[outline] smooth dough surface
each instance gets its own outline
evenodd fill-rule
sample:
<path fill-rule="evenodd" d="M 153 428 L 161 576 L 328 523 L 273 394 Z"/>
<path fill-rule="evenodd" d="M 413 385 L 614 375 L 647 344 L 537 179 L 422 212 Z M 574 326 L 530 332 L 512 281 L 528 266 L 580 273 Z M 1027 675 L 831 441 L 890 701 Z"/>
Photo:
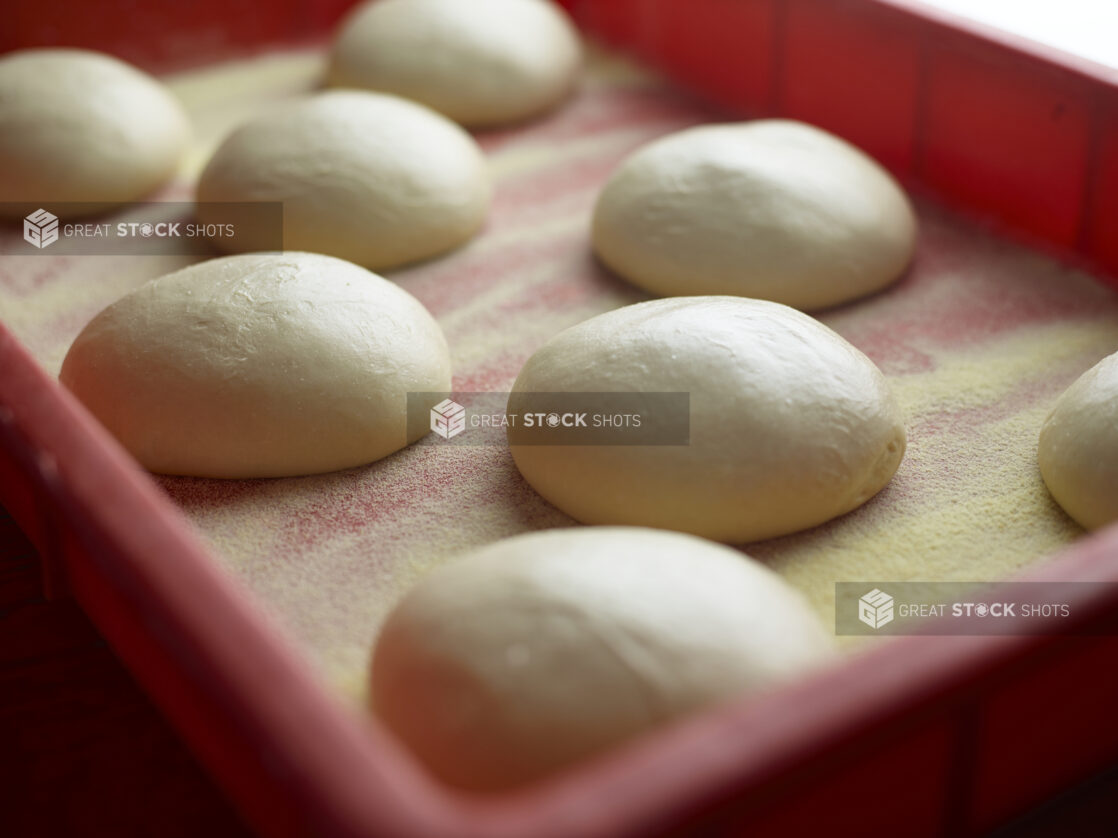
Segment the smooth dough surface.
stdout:
<path fill-rule="evenodd" d="M 214 259 L 155 279 L 106 308 L 79 334 L 64 360 L 59 378 L 145 468 L 160 473 L 226 478 L 287 476 L 328 471 L 359 465 L 387 456 L 409 443 L 406 428 L 406 393 L 450 390 L 449 350 L 439 327 L 420 302 L 394 284 L 351 263 L 318 254 L 264 252 Z"/>
<path fill-rule="evenodd" d="M 393 96 L 359 91 L 334 91 L 317 94 L 278 109 L 237 129 L 217 150 L 200 177 L 197 192 L 199 220 L 207 224 L 228 222 L 227 211 L 215 202 L 283 201 L 283 248 L 329 254 L 377 270 L 434 256 L 465 243 L 483 226 L 491 195 L 490 179 L 482 153 L 472 138 L 460 127 L 424 106 Z M 234 237 L 213 239 L 220 248 L 239 252 L 273 248 L 275 230 L 255 227 L 243 218 Z"/>
<path fill-rule="evenodd" d="M 100 205 L 83 208 L 87 214 L 117 203 L 137 200 L 167 181 L 176 171 L 188 145 L 190 131 L 188 118 L 175 97 L 154 78 L 106 54 L 74 49 L 32 49 L 13 52 L 0 59 L 0 202 L 38 205 L 55 202 L 84 202 Z M 80 213 L 74 208 L 68 208 L 69 217 Z M 11 209 L 12 214 L 23 215 L 23 210 Z"/>
<path fill-rule="evenodd" d="M 770 300 L 807 310 L 834 305 L 877 291 L 899 278 L 912 258 L 917 225 L 909 200 L 888 173 L 861 151 L 832 135 L 805 124 L 786 120 L 762 120 L 747 123 L 694 127 L 658 140 L 632 154 L 611 176 L 599 196 L 593 215 L 593 245 L 602 262 L 636 285 L 661 296 L 731 294 Z"/>
<path fill-rule="evenodd" d="M 1053 497 L 1074 520 L 1085 528 L 1093 530 L 1118 521 L 1118 352 L 1105 358 L 1075 381 L 1057 401 L 1041 430 L 1038 449 L 1038 461 L 1042 476 Z"/>
<path fill-rule="evenodd" d="M 814 526 L 858 507 L 888 483 L 904 455 L 906 437 L 901 414 L 884 376 L 865 355 L 820 322 L 787 306 L 760 300 L 719 296 L 663 299 L 640 303 L 600 315 L 559 333 L 529 358 L 514 384 L 513 392 L 686 392 L 691 395 L 688 445 L 512 445 L 512 454 L 523 476 L 547 500 L 583 523 L 658 526 L 729 542 L 745 542 L 782 535 Z"/>
<path fill-rule="evenodd" d="M 570 93 L 576 83 L 581 62 L 581 46 L 576 32 L 561 10 L 545 0 L 377 0 L 360 7 L 344 25 L 332 54 L 328 78 L 329 85 L 381 90 L 419 101 L 460 123 L 474 127 L 519 121 L 554 107 Z"/>
<path fill-rule="evenodd" d="M 533 533 L 493 543 L 431 573 L 407 594 L 385 622 L 373 654 L 371 694 L 374 710 L 437 776 L 454 786 L 491 791 L 531 782 L 572 763 L 698 709 L 789 678 L 831 659 L 833 640 L 800 595 L 764 566 L 732 549 L 682 534 L 636 528 L 575 528 Z"/>

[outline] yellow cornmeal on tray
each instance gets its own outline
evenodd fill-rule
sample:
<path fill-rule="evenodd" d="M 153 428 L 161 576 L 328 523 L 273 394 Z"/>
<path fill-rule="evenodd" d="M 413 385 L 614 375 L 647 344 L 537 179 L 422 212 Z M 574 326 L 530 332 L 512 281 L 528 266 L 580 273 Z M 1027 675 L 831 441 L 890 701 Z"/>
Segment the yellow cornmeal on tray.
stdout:
<path fill-rule="evenodd" d="M 1055 399 L 1077 376 L 1118 347 L 1118 294 L 1084 275 L 919 204 L 921 238 L 912 271 L 884 293 L 819 314 L 820 319 L 869 356 L 887 376 L 905 414 L 908 445 L 905 459 L 886 490 L 856 511 L 806 533 L 750 545 L 748 549 L 806 595 L 823 620 L 832 625 L 835 581 L 995 580 L 1048 556 L 1083 534 L 1049 497 L 1036 466 L 1037 434 Z M 333 685 L 355 700 L 363 700 L 372 640 L 389 609 L 423 573 L 466 550 L 521 532 L 574 523 L 526 486 L 505 447 L 424 444 L 369 466 L 314 477 L 240 482 L 171 478 L 159 479 L 213 549 L 217 561 L 249 586 Z M 486 232 L 451 257 L 387 274 L 432 311 L 450 343 L 457 391 L 507 391 L 529 355 L 561 329 L 595 315 L 648 297 L 597 266 L 589 250 L 588 219 L 598 190 L 621 158 L 651 139 L 700 122 L 725 121 L 731 114 L 711 111 L 649 77 L 599 55 L 592 58 L 583 90 L 560 110 L 535 124 L 477 135 L 495 176 L 495 201 Z M 0 286 L 0 312 L 48 369 L 54 372 L 73 337 L 100 308 L 144 281 L 190 261 L 184 256 L 59 258 L 46 254 L 6 259 Z M 184 96 L 206 146 L 191 153 L 195 162 L 240 118 L 318 83 L 322 57 L 304 52 L 214 68 L 170 80 Z M 179 182 L 167 195 L 185 201 L 191 184 Z M 865 638 L 839 638 L 850 647 Z"/>

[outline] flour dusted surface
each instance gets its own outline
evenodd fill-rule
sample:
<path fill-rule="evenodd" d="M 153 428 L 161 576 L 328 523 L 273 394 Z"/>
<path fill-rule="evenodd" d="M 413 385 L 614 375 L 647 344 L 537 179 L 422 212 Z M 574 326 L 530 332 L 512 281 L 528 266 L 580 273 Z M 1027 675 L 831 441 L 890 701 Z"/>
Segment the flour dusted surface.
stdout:
<path fill-rule="evenodd" d="M 889 379 L 907 417 L 908 452 L 890 486 L 861 509 L 808 532 L 748 547 L 803 592 L 827 623 L 833 621 L 834 581 L 998 579 L 1060 549 L 1083 533 L 1049 498 L 1036 467 L 1036 435 L 1053 401 L 1073 379 L 1118 347 L 1118 295 L 1079 272 L 980 232 L 936 210 L 918 206 L 922 231 L 914 268 L 899 284 L 877 295 L 818 316 L 876 362 Z M 336 688 L 356 700 L 364 696 L 369 651 L 378 627 L 394 602 L 427 570 L 466 549 L 521 532 L 574 523 L 527 487 L 504 448 L 415 446 L 373 465 L 315 477 L 253 481 L 156 478 L 213 548 L 216 559 L 252 589 Z M 476 240 L 447 258 L 387 274 L 433 312 L 450 342 L 456 390 L 508 390 L 525 358 L 555 333 L 590 316 L 649 297 L 599 268 L 590 254 L 588 225 L 595 194 L 618 161 L 645 141 L 689 125 L 726 118 L 617 63 L 596 56 L 579 96 L 550 117 L 511 130 L 476 135 L 489 158 L 497 194 L 487 227 Z M 0 314 L 50 371 L 55 373 L 71 340 L 100 308 L 148 279 L 197 260 L 187 256 L 62 258 L 45 255 L 6 259 L 0 270 Z M 321 54 L 300 51 L 211 69 L 170 80 L 194 117 L 200 141 L 180 179 L 159 198 L 188 201 L 191 182 L 210 150 L 236 121 L 315 84 L 321 72 Z"/>

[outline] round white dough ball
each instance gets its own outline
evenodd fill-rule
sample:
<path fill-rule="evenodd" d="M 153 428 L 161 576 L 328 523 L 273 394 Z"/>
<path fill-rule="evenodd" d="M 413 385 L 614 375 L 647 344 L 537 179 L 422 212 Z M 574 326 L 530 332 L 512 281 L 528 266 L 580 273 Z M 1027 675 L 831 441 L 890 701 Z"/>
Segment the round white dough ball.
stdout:
<path fill-rule="evenodd" d="M 521 473 L 544 498 L 583 523 L 657 526 L 730 542 L 752 541 L 803 530 L 848 512 L 865 502 L 888 483 L 903 457 L 906 440 L 902 417 L 885 377 L 866 356 L 822 323 L 785 305 L 737 297 L 689 297 L 649 301 L 605 313 L 559 333 L 529 358 L 512 388 L 517 392 L 687 392 L 690 400 L 688 445 L 511 445 L 512 454 Z"/>
<path fill-rule="evenodd" d="M 581 46 L 575 30 L 561 10 L 544 0 L 376 0 L 360 7 L 345 24 L 333 51 L 327 82 L 333 86 L 366 88 L 394 93 L 421 102 L 465 126 L 485 126 L 522 120 L 551 108 L 567 97 L 576 83 L 581 62 Z"/>
<path fill-rule="evenodd" d="M 98 205 L 83 208 L 85 214 L 141 198 L 174 175 L 186 150 L 190 134 L 188 117 L 174 96 L 154 78 L 111 56 L 77 49 L 30 49 L 13 52 L 0 59 L 0 202 L 38 205 L 59 202 L 84 202 Z M 76 208 L 68 208 L 70 217 L 80 213 Z M 24 211 L 12 208 L 11 212 L 22 216 Z"/>
<path fill-rule="evenodd" d="M 302 253 L 263 253 L 227 257 L 204 262 L 155 279 L 104 309 L 80 333 L 65 358 L 59 378 L 145 468 L 160 473 L 225 478 L 288 476 L 329 471 L 363 464 L 386 456 L 407 445 L 406 393 L 450 390 L 449 349 L 438 325 L 419 301 L 396 285 L 353 264 L 327 256 Z"/>
<path fill-rule="evenodd" d="M 374 650 L 370 691 L 375 712 L 438 777 L 454 786 L 491 791 L 526 783 L 700 708 L 788 679 L 832 658 L 834 642 L 799 594 L 766 567 L 731 549 L 678 533 L 632 528 L 581 528 L 546 531 L 507 539 L 475 551 L 425 577 L 389 615 Z"/>
<path fill-rule="evenodd" d="M 802 123 L 783 120 L 762 121 L 691 128 L 655 141 L 632 155 L 613 173 L 597 200 L 593 218 L 593 245 L 602 262 L 636 285 L 659 295 L 731 294 L 770 300 L 807 310 L 834 305 L 877 291 L 899 278 L 912 258 L 917 225 L 909 200 L 888 173 L 861 151 L 832 135 Z"/>
<path fill-rule="evenodd" d="M 486 162 L 475 141 L 458 126 L 424 106 L 393 96 L 357 91 L 334 91 L 314 95 L 276 110 L 240 127 L 221 144 L 202 174 L 197 188 L 198 216 L 203 223 L 227 223 L 230 215 L 218 202 L 283 202 L 283 248 L 324 253 L 379 270 L 438 255 L 467 241 L 483 226 L 492 193 Z M 215 237 L 217 246 L 237 252 L 274 248 L 275 234 L 264 215 L 256 227 L 243 215 L 233 237 Z"/>
<path fill-rule="evenodd" d="M 1038 449 L 1038 461 L 1042 476 L 1053 497 L 1074 520 L 1087 529 L 1094 530 L 1118 521 L 1118 352 L 1105 358 L 1075 381 L 1057 401 L 1041 430 Z"/>

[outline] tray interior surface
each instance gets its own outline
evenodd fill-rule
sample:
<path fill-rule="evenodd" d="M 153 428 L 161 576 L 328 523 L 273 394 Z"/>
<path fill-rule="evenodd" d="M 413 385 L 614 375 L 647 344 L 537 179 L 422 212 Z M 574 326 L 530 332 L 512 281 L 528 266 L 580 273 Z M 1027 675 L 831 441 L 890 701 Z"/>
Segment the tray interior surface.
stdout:
<path fill-rule="evenodd" d="M 888 376 L 907 414 L 909 450 L 893 482 L 875 499 L 846 517 L 804 533 L 743 547 L 803 591 L 826 622 L 834 624 L 834 581 L 997 580 L 1050 555 L 1083 533 L 1049 498 L 1035 464 L 1036 435 L 1053 399 L 1084 370 L 1118 348 L 1118 294 L 1086 275 L 919 201 L 921 241 L 914 265 L 901 282 L 879 295 L 816 315 L 869 355 Z M 250 589 L 334 688 L 357 704 L 365 694 L 368 656 L 379 625 L 391 606 L 425 571 L 469 548 L 515 533 L 576 523 L 544 501 L 522 480 L 504 447 L 417 445 L 372 465 L 313 477 L 248 482 L 156 477 L 212 548 L 216 560 Z M 478 134 L 495 176 L 496 198 L 487 227 L 475 241 L 447 257 L 387 274 L 422 301 L 440 321 L 452 348 L 457 391 L 507 391 L 525 358 L 557 331 L 596 314 L 648 297 L 598 266 L 589 250 L 588 219 L 597 190 L 624 155 L 657 136 L 693 124 L 734 118 L 676 91 L 655 76 L 594 51 L 582 90 L 564 108 L 542 120 L 512 129 Z M 70 341 L 100 308 L 149 279 L 213 254 L 69 257 L 44 254 L 5 257 L 0 269 L 0 315 L 50 372 L 56 373 Z M 188 202 L 193 180 L 216 143 L 237 122 L 293 95 L 316 88 L 322 67 L 321 51 L 298 49 L 169 78 L 195 118 L 198 140 L 179 178 L 154 199 Z M 19 230 L 4 229 L 0 236 L 18 239 Z M 865 639 L 843 638 L 851 648 Z"/>

